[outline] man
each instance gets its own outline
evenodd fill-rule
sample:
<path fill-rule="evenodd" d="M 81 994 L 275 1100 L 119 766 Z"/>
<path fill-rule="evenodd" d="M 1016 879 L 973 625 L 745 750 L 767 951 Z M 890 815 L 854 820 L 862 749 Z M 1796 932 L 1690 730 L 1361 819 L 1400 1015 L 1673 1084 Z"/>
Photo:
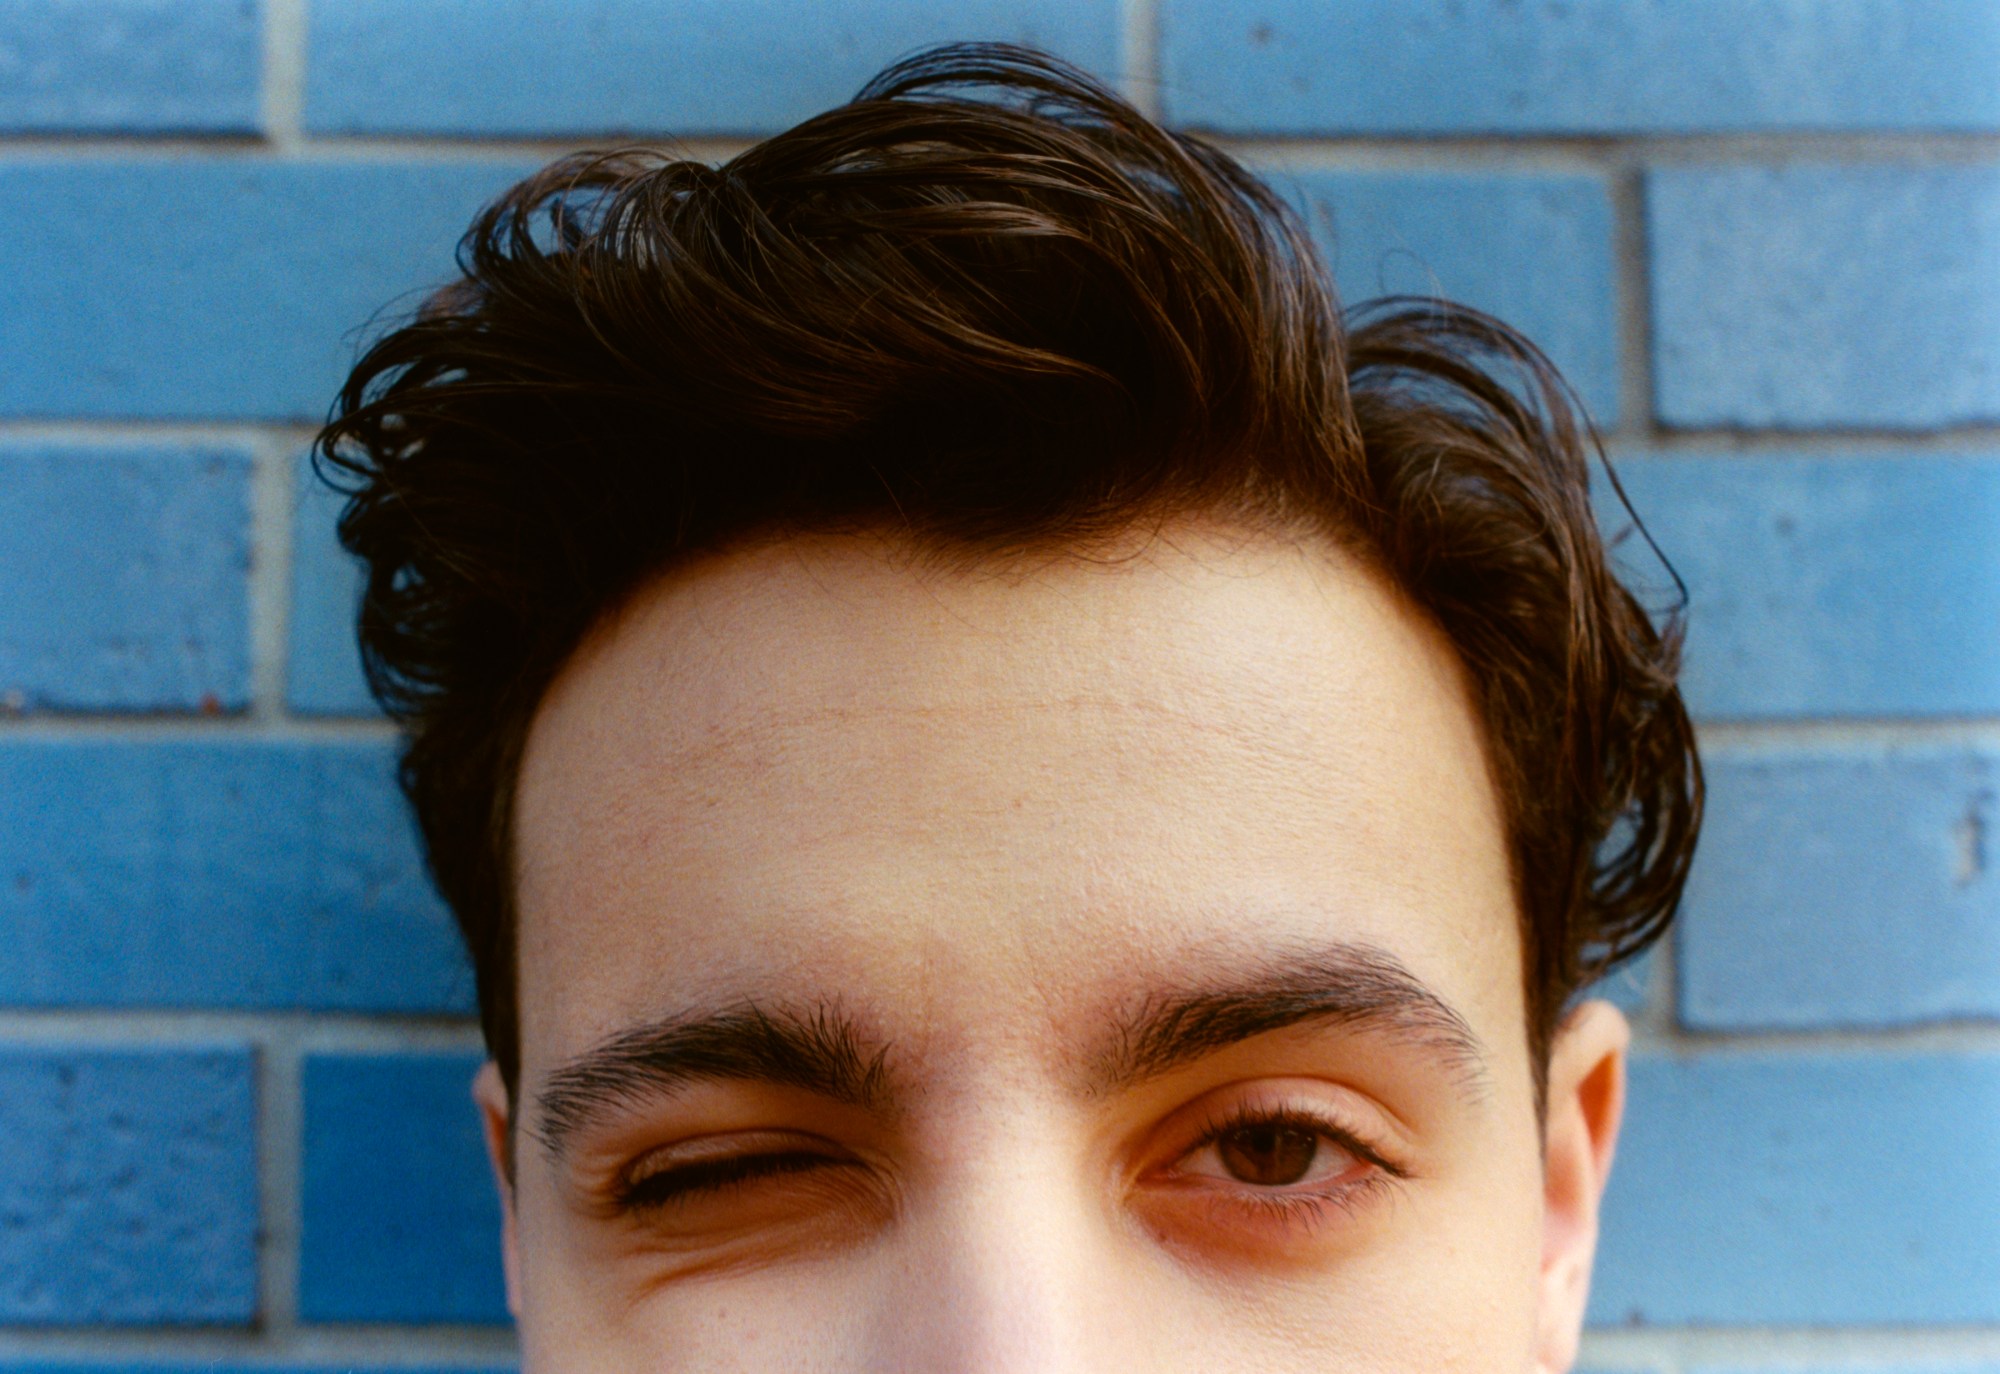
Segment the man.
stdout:
<path fill-rule="evenodd" d="M 1549 364 L 1498 321 L 1441 302 L 1391 303 L 1349 331 L 1307 239 L 1269 192 L 1206 144 L 1159 129 L 1077 72 L 1015 48 L 956 47 L 897 65 L 848 104 L 713 167 L 638 153 L 563 161 L 514 189 L 473 226 L 458 281 L 359 363 L 321 447 L 354 493 L 341 532 L 371 570 L 361 629 L 376 691 L 409 732 L 405 777 L 437 879 L 469 940 L 491 1060 L 475 1087 L 504 1204 L 507 1283 L 528 1370 L 1566 1370 L 1573 1360 L 1621 1105 L 1627 1030 L 1614 1008 L 1577 996 L 1597 973 L 1655 939 L 1673 913 L 1699 821 L 1700 774 L 1674 678 L 1676 651 L 1608 570 L 1587 494 L 1586 442 Z"/>

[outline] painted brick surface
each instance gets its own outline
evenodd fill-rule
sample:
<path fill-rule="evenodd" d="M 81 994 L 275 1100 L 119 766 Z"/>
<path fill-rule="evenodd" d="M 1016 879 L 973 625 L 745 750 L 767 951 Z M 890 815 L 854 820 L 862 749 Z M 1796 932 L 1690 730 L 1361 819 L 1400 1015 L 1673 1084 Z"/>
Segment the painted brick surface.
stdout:
<path fill-rule="evenodd" d="M 257 1303 L 253 1059 L 245 1047 L 158 1050 L 38 1047 L 0 1047 L 0 1323 L 241 1324 L 253 1318 Z"/>
<path fill-rule="evenodd" d="M 1597 178 L 1395 173 L 1277 173 L 1272 180 L 1307 216 L 1333 267 L 1345 305 L 1388 294 L 1442 294 L 1495 314 L 1521 330 L 1549 353 L 1601 424 L 1613 422 L 1618 404 L 1612 218 L 1607 188 Z"/>
<path fill-rule="evenodd" d="M 19 163 L 0 166 L 0 357 L 0 416 L 322 419 L 372 319 L 414 307 L 417 291 L 453 276 L 451 249 L 481 204 L 531 168 L 515 162 L 278 162 L 189 158 L 165 162 Z"/>
<path fill-rule="evenodd" d="M 249 695 L 249 455 L 224 447 L 0 446 L 0 654 L 0 700 L 8 709 L 159 710 L 238 709 Z"/>
<path fill-rule="evenodd" d="M 983 38 L 1035 43 L 1104 73 L 1117 71 L 1121 19 L 1111 0 L 959 0 L 946 7 L 920 0 L 853 0 L 837 5 L 801 0 L 519 0 L 495 5 L 467 0 L 321 0 L 312 9 L 305 120 L 314 131 L 575 135 L 619 130 L 679 134 L 772 132 L 850 98 L 881 66 L 922 46 L 949 39 Z"/>
<path fill-rule="evenodd" d="M 1683 1022 L 1702 1029 L 1896 1025 L 1965 1017 L 2000 1018 L 2000 855 L 1992 851 L 2000 813 L 2000 755 L 1972 750 L 1889 750 L 1852 748 L 1838 751 L 1723 753 L 1709 759 L 1710 808 L 1679 938 L 1680 1001 Z"/>
<path fill-rule="evenodd" d="M 471 1006 L 470 978 L 448 919 L 425 878 L 391 774 L 391 753 L 385 742 L 17 737 L 0 739 L 0 796 L 8 799 L 0 839 L 0 1002 L 20 1005 L 161 1006 L 463 1012 Z"/>
<path fill-rule="evenodd" d="M 499 1208 L 468 1088 L 481 1059 L 473 1054 L 404 1055 L 319 1055 L 305 1064 L 305 1132 L 299 1308 L 304 1320 L 325 1322 L 504 1322 L 507 1318 L 499 1245 Z"/>
<path fill-rule="evenodd" d="M 2000 454 L 1917 454 L 1726 454 L 1615 458 L 1620 476 L 1642 520 L 1688 587 L 1691 608 L 1685 686 L 1691 708 L 1704 719 L 1958 716 L 2000 711 Z M 1625 546 L 1626 561 L 1650 583 L 1663 580 L 1649 554 L 1634 539 Z M 1607 530 L 1629 524 L 1600 490 Z"/>
<path fill-rule="evenodd" d="M 1171 117 L 1207 128 L 1259 134 L 1583 134 L 1806 130 L 2000 129 L 2000 13 L 1984 0 L 1681 0 L 1674 4 L 1615 0 L 1161 0 L 1163 94 Z"/>
<path fill-rule="evenodd" d="M 1640 1061 L 1634 1067 L 1627 1120 L 1610 1188 L 1591 1308 L 1594 1325 L 1867 1325 L 1993 1322 L 2000 1318 L 2000 1056 L 1866 1052 L 1847 1054 L 1721 1053 Z"/>
<path fill-rule="evenodd" d="M 286 703 L 293 711 L 316 716 L 356 716 L 377 714 L 363 677 L 356 637 L 356 616 L 363 579 L 360 565 L 339 546 L 335 525 L 343 504 L 341 496 L 317 478 L 310 463 L 302 461 L 298 469 L 293 522 L 293 554 L 286 690 Z"/>
<path fill-rule="evenodd" d="M 0 132 L 249 133 L 258 125 L 262 51 L 256 0 L 10 0 L 0 7 Z"/>
<path fill-rule="evenodd" d="M 1660 418 L 1672 426 L 1877 427 L 1920 429 L 2000 418 L 2000 166 L 1799 163 L 1782 166 L 1663 167 L 1648 174 L 1646 191 L 1657 402 Z"/>

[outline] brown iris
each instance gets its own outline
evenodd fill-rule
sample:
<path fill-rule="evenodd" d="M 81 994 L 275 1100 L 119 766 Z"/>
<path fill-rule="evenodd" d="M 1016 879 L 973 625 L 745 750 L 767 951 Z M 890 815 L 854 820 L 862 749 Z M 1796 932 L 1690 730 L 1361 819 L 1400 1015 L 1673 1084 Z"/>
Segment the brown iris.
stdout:
<path fill-rule="evenodd" d="M 1315 1132 L 1280 1123 L 1241 1126 L 1220 1137 L 1217 1142 L 1219 1157 L 1230 1174 L 1241 1181 L 1259 1186 L 1276 1187 L 1296 1182 L 1306 1174 L 1317 1154 L 1318 1138 Z"/>

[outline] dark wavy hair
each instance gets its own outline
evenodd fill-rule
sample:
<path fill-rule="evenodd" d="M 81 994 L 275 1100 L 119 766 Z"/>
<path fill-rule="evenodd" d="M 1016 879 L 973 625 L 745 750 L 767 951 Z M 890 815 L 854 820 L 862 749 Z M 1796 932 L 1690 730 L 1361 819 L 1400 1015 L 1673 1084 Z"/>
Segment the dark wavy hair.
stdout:
<path fill-rule="evenodd" d="M 1588 491 L 1601 444 L 1573 393 L 1535 345 L 1491 316 L 1437 299 L 1387 298 L 1346 319 L 1309 237 L 1275 194 L 1207 142 L 1159 127 L 1083 73 L 1028 49 L 954 44 L 891 66 L 845 104 L 714 166 L 642 149 L 566 157 L 517 185 L 480 214 L 459 247 L 460 276 L 360 358 L 315 445 L 321 471 L 349 494 L 339 534 L 369 571 L 358 630 L 373 692 L 406 732 L 402 774 L 436 880 L 470 947 L 487 1045 L 512 1092 L 519 1070 L 510 824 L 517 766 L 538 700 L 585 632 L 640 584 L 692 557 L 755 534 L 884 527 L 956 555 L 1087 544 L 1145 521 L 1210 511 L 1320 534 L 1379 569 L 1444 630 L 1469 671 L 1507 818 L 1524 946 L 1529 1040 L 1539 1075 L 1567 1001 L 1597 975 L 1657 939 L 1675 912 L 1700 823 L 1702 776 L 1677 679 L 1679 606 L 1653 619 L 1610 569 Z"/>

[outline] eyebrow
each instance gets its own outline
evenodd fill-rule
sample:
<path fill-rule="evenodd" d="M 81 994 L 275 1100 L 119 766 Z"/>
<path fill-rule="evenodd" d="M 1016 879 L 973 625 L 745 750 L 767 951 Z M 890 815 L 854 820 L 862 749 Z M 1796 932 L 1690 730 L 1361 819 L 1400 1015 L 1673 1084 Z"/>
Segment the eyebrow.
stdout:
<path fill-rule="evenodd" d="M 1484 1048 L 1466 1020 L 1391 953 L 1366 944 L 1342 943 L 1263 961 L 1214 980 L 1151 992 L 1133 1013 L 1117 1018 L 1089 1077 L 1089 1091 L 1107 1096 L 1157 1078 L 1246 1040 L 1283 1029 L 1315 1024 L 1380 1033 L 1433 1052 L 1474 1097 L 1482 1096 L 1490 1078 Z M 688 1014 L 624 1030 L 554 1071 L 535 1098 L 536 1116 L 531 1132 L 558 1163 L 574 1140 L 632 1104 L 700 1080 L 739 1080 L 784 1085 L 879 1113 L 891 1104 L 888 1046 L 869 1040 L 840 1010 L 824 1004 L 803 1012 L 744 1004 L 717 1012 Z"/>
<path fill-rule="evenodd" d="M 1093 1068 L 1092 1091 L 1109 1095 L 1167 1074 L 1248 1039 L 1287 1028 L 1316 1024 L 1379 1033 L 1435 1054 L 1473 1098 L 1483 1097 L 1491 1076 L 1482 1042 L 1462 1015 L 1389 952 L 1361 943 L 1341 943 L 1273 959 L 1244 971 L 1150 995 L 1136 1011 L 1122 1018 Z"/>
<path fill-rule="evenodd" d="M 626 1106 L 697 1080 L 747 1080 L 793 1087 L 840 1102 L 880 1111 L 889 1098 L 885 1047 L 871 1044 L 839 1010 L 823 1005 L 805 1013 L 747 1004 L 721 1011 L 688 1015 L 629 1028 L 555 1070 L 536 1098 L 534 1134 L 552 1159 L 560 1160 L 571 1142 Z"/>

